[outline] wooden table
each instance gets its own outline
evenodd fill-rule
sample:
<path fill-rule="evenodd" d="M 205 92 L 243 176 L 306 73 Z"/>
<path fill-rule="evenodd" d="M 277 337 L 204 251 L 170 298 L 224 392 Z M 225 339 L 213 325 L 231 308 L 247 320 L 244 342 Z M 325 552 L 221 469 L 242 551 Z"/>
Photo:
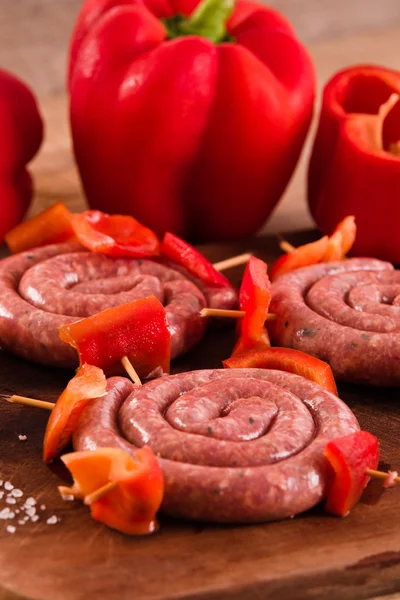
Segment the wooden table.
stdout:
<path fill-rule="evenodd" d="M 88 510 L 78 502 L 64 503 L 57 494 L 57 485 L 69 480 L 59 464 L 49 467 L 41 462 L 41 447 L 47 414 L 41 410 L 9 404 L 3 400 L 0 405 L 1 478 L 9 480 L 24 491 L 24 497 L 34 496 L 47 506 L 38 522 L 18 527 L 14 535 L 5 532 L 6 521 L 0 521 L 0 600 L 81 600 L 100 598 L 104 600 L 192 598 L 201 599 L 304 599 L 355 600 L 400 591 L 400 532 L 397 526 L 400 489 L 384 491 L 378 482 L 370 483 L 358 505 L 347 518 L 341 519 L 325 515 L 320 506 L 294 519 L 276 523 L 247 526 L 215 526 L 162 518 L 160 532 L 150 538 L 130 538 L 93 522 L 88 515 Z M 398 434 L 400 423 L 399 390 L 340 385 L 340 395 L 350 405 L 363 427 L 379 437 L 381 446 L 381 469 L 400 467 L 400 452 Z M 54 400 L 72 373 L 36 366 L 0 352 L 0 394 L 18 393 Z M 233 340 L 232 331 L 219 331 L 210 332 L 200 346 L 174 364 L 174 371 L 220 366 L 220 361 L 229 355 Z M 259 238 L 243 245 L 209 246 L 204 250 L 212 260 L 225 258 L 240 250 L 249 249 L 270 262 L 278 251 L 275 238 Z M 298 234 L 289 238 L 296 244 L 310 239 L 310 234 Z M 61 519 L 56 525 L 46 525 L 45 519 L 54 514 Z M 241 272 L 239 267 L 231 273 L 232 282 L 238 283 Z M 18 434 L 27 434 L 27 441 L 19 441 Z M 0 510 L 6 505 L 0 499 Z"/>

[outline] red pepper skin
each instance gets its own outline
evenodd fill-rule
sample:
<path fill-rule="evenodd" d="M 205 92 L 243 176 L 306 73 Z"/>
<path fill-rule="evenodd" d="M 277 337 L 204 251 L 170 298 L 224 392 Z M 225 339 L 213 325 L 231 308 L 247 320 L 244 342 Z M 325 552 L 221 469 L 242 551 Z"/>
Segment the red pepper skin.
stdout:
<path fill-rule="evenodd" d="M 379 457 L 379 446 L 378 441 L 371 433 L 364 431 L 358 431 L 347 436 L 330 441 L 323 452 L 335 472 L 328 490 L 325 510 L 333 514 L 344 517 L 358 501 L 370 478 L 365 475 L 365 469 L 377 469 Z"/>
<path fill-rule="evenodd" d="M 213 266 L 201 253 L 188 243 L 171 233 L 167 232 L 164 236 L 160 248 L 160 254 L 173 262 L 183 267 L 192 275 L 207 283 L 211 283 L 225 287 L 232 287 L 227 278 L 217 271 Z"/>
<path fill-rule="evenodd" d="M 267 330 L 265 324 L 271 299 L 271 283 L 267 274 L 267 266 L 265 262 L 255 257 L 251 257 L 246 266 L 239 293 L 239 299 L 240 309 L 246 313 L 239 325 L 240 335 L 239 339 L 233 351 L 232 356 L 255 349 L 261 350 L 270 347 L 270 342 Z"/>
<path fill-rule="evenodd" d="M 142 4 L 129 0 L 87 0 L 82 7 L 73 35 L 70 58 L 70 111 L 75 154 L 83 184 L 90 206 L 106 212 L 131 214 L 161 237 L 167 231 L 193 241 L 234 239 L 250 235 L 261 228 L 282 194 L 296 165 L 312 116 L 315 80 L 311 59 L 286 20 L 275 11 L 252 0 L 239 0 L 227 24 L 229 34 L 236 42 L 215 44 L 203 37 L 192 35 L 167 41 L 165 28 L 160 19 L 179 13 L 190 16 L 198 0 L 147 0 Z"/>
<path fill-rule="evenodd" d="M 338 395 L 335 381 L 329 364 L 324 362 L 317 358 L 300 351 L 288 348 L 273 347 L 262 350 L 255 350 L 224 360 L 223 363 L 224 368 L 260 368 L 280 370 L 293 373 L 315 382 L 333 394 Z"/>
<path fill-rule="evenodd" d="M 31 202 L 33 190 L 31 177 L 26 168 L 27 163 L 32 159 L 40 147 L 43 136 L 43 125 L 34 96 L 27 86 L 12 74 L 0 69 L 0 129 L 1 133 L 0 160 L 0 243 L 2 243 L 7 232 L 16 226 L 23 218 Z"/>
<path fill-rule="evenodd" d="M 400 264 L 400 249 L 397 224 L 400 217 L 400 209 L 397 199 L 400 195 L 400 157 L 389 151 L 389 146 L 400 140 L 400 103 L 396 104 L 383 122 L 383 136 L 379 134 L 377 123 L 378 110 L 394 92 L 400 95 L 400 73 L 380 67 L 358 66 L 339 72 L 327 84 L 324 91 L 319 124 L 309 165 L 308 180 L 308 201 L 311 212 L 320 230 L 324 233 L 330 234 L 337 223 L 347 215 L 354 215 L 357 223 L 357 235 L 351 254 L 372 256 Z"/>
<path fill-rule="evenodd" d="M 90 317 L 85 318 L 59 329 L 60 337 L 63 341 L 72 345 L 78 351 L 81 365 L 85 363 L 99 367 L 108 373 L 113 372 L 119 365 L 122 358 L 127 356 L 140 377 L 146 378 L 151 372 L 160 367 L 164 373 L 169 373 L 170 357 L 170 335 L 167 323 L 165 309 L 155 296 L 137 300 L 107 309 Z"/>

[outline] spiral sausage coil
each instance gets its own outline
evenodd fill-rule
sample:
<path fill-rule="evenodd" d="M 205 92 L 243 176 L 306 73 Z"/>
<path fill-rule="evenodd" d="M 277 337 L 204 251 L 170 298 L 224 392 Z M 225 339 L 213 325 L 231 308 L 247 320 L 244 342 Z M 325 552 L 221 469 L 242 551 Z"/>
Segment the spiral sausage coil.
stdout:
<path fill-rule="evenodd" d="M 174 517 L 232 523 L 260 522 L 285 518 L 311 508 L 324 497 L 330 472 L 322 452 L 328 440 L 359 430 L 358 423 L 351 411 L 340 399 L 309 380 L 286 372 L 258 369 L 219 370 L 194 371 L 160 378 L 138 388 L 125 378 L 114 377 L 108 380 L 107 395 L 94 401 L 85 408 L 74 435 L 75 450 L 93 450 L 99 447 L 117 447 L 132 452 L 147 443 L 158 456 L 165 477 L 165 495 L 161 511 Z"/>

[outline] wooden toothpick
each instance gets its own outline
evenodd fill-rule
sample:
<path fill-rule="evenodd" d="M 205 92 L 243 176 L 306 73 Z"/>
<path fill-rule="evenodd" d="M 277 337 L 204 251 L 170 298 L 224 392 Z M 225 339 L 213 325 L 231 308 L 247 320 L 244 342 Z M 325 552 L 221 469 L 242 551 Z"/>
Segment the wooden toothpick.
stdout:
<path fill-rule="evenodd" d="M 101 498 L 105 495 L 113 490 L 118 486 L 118 482 L 111 481 L 96 490 L 84 498 L 84 503 L 89 506 Z"/>
<path fill-rule="evenodd" d="M 44 409 L 49 410 L 53 410 L 55 403 L 45 401 L 27 397 L 16 395 L 14 395 L 7 399 L 8 402 L 26 405 Z"/>
<path fill-rule="evenodd" d="M 203 308 L 200 312 L 200 316 L 205 317 L 219 317 L 238 318 L 236 319 L 242 318 L 246 315 L 245 311 L 235 310 L 221 309 L 207 308 Z M 276 314 L 268 314 L 266 318 L 267 321 L 272 321 L 276 320 Z"/>
<path fill-rule="evenodd" d="M 133 382 L 141 387 L 142 383 L 137 373 L 132 364 L 127 356 L 125 356 L 121 359 L 121 363 L 124 368 Z"/>
<path fill-rule="evenodd" d="M 221 271 L 227 269 L 246 263 L 249 261 L 252 255 L 251 253 L 245 253 L 217 262 L 212 265 L 217 271 Z"/>

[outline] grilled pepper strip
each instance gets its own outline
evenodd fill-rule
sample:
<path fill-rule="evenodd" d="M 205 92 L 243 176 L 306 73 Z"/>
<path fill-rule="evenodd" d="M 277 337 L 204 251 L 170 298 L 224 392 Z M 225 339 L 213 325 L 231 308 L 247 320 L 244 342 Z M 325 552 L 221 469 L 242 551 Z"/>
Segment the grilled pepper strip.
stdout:
<path fill-rule="evenodd" d="M 97 210 L 93 210 L 71 215 L 71 223 L 76 236 L 81 244 L 90 250 L 111 256 L 144 257 L 157 256 L 159 252 L 159 241 L 154 232 L 141 224 L 131 216 L 123 215 L 110 215 Z"/>
<path fill-rule="evenodd" d="M 213 267 L 213 266 L 201 253 L 188 243 L 176 236 L 167 232 L 164 236 L 160 247 L 161 255 L 167 258 L 178 265 L 185 268 L 190 274 L 205 282 L 223 286 L 226 287 L 231 285 L 227 279 Z"/>
<path fill-rule="evenodd" d="M 400 194 L 400 158 L 399 151 L 400 129 L 400 72 L 376 66 L 357 66 L 337 73 L 325 86 L 318 128 L 309 167 L 308 180 L 308 201 L 311 213 L 323 234 L 331 231 L 335 224 L 347 214 L 355 214 L 358 230 L 357 237 L 352 251 L 355 256 L 373 256 L 396 264 L 400 264 L 400 247 L 397 242 L 398 234 L 399 205 L 396 200 Z"/>
<path fill-rule="evenodd" d="M 156 514 L 162 502 L 164 490 L 163 474 L 153 451 L 147 446 L 143 446 L 131 455 L 121 449 L 109 448 L 102 448 L 92 451 L 75 452 L 62 456 L 61 459 L 70 471 L 74 479 L 74 489 L 83 499 L 108 483 L 115 482 L 116 487 L 90 505 L 91 515 L 93 519 L 121 532 L 131 535 L 143 535 L 152 533 L 157 530 Z"/>
<path fill-rule="evenodd" d="M 331 368 L 328 364 L 312 356 L 300 351 L 288 348 L 273 347 L 263 350 L 257 350 L 248 352 L 239 356 L 232 357 L 223 361 L 224 368 L 260 368 L 280 370 L 293 373 L 315 382 L 337 396 L 337 389 Z"/>
<path fill-rule="evenodd" d="M 239 323 L 240 337 L 233 351 L 232 356 L 255 349 L 262 349 L 270 347 L 270 342 L 265 323 L 271 298 L 271 285 L 267 273 L 267 267 L 266 263 L 255 257 L 251 257 L 246 266 L 240 289 L 239 297 L 240 309 L 245 311 L 245 315 L 241 323 Z"/>
<path fill-rule="evenodd" d="M 18 225 L 5 236 L 5 240 L 11 252 L 16 253 L 49 244 L 64 242 L 71 238 L 75 235 L 71 225 L 71 214 L 62 202 L 57 202 L 40 213 L 24 222 Z"/>
<path fill-rule="evenodd" d="M 367 469 L 377 469 L 379 454 L 379 446 L 378 441 L 371 433 L 364 431 L 358 431 L 347 436 L 330 441 L 323 452 L 333 470 L 332 481 L 328 489 L 327 500 L 325 506 L 326 511 L 342 517 L 346 516 L 359 499 L 370 478 L 364 474 Z"/>
<path fill-rule="evenodd" d="M 115 370 L 124 356 L 128 357 L 140 377 L 146 378 L 156 369 L 160 369 L 164 372 L 169 372 L 170 354 L 170 335 L 167 324 L 165 309 L 156 297 L 152 296 L 107 309 L 90 317 L 83 319 L 59 329 L 60 336 L 63 341 L 72 345 L 78 351 L 81 364 L 88 363 L 99 367 L 108 372 Z"/>
<path fill-rule="evenodd" d="M 51 414 L 47 424 L 44 441 L 43 456 L 44 461 L 52 461 L 71 440 L 73 432 L 76 426 L 82 411 L 90 400 L 105 395 L 107 383 L 104 373 L 100 368 L 87 364 L 83 364 L 77 374 L 70 381 L 58 399 Z"/>

